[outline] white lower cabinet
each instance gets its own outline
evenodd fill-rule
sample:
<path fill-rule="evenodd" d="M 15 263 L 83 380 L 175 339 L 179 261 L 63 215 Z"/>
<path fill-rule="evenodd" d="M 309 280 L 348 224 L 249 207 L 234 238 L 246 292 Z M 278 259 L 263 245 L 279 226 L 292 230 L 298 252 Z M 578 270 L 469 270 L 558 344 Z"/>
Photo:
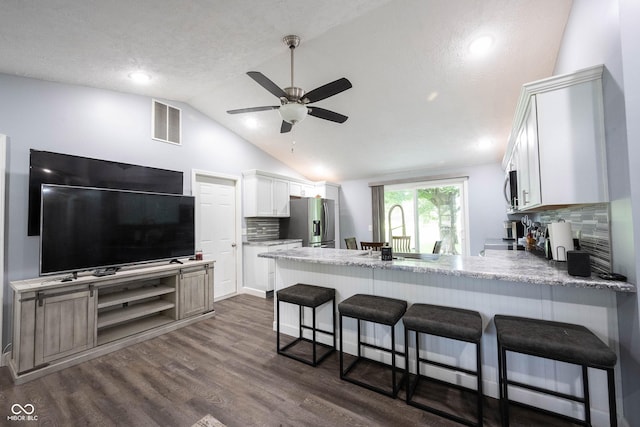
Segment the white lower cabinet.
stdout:
<path fill-rule="evenodd" d="M 275 261 L 271 259 L 259 257 L 258 254 L 290 249 L 303 246 L 301 242 L 295 242 L 264 246 L 250 245 L 245 245 L 243 249 L 244 271 L 244 289 L 262 296 L 266 296 L 266 293 L 274 290 L 275 284 Z"/>

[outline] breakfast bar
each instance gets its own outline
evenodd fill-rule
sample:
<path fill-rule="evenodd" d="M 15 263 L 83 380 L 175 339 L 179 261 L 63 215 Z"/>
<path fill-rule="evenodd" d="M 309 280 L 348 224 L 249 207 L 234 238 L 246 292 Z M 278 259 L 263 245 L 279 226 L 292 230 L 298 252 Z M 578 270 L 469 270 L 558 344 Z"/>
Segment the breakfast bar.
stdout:
<path fill-rule="evenodd" d="M 626 282 L 604 280 L 597 277 L 576 277 L 568 275 L 564 264 L 546 260 L 526 251 L 486 250 L 485 256 L 425 255 L 418 257 L 413 255 L 397 256 L 391 261 L 381 261 L 379 252 L 306 247 L 263 254 L 259 256 L 275 260 L 275 291 L 301 282 L 336 289 L 336 304 L 356 294 L 368 294 L 404 300 L 409 304 L 424 303 L 479 311 L 483 322 L 482 351 L 483 388 L 485 396 L 498 397 L 498 353 L 493 317 L 497 314 L 518 316 L 577 324 L 587 327 L 619 355 L 617 299 L 636 293 L 636 286 Z M 509 354 L 509 368 L 530 383 L 565 393 L 580 394 L 582 386 L 579 367 L 517 354 Z M 475 350 L 469 344 L 425 336 L 425 343 L 442 362 L 468 367 L 475 363 Z M 593 420 L 595 424 L 608 424 L 607 378 L 601 371 L 589 369 Z M 513 398 L 575 417 L 582 417 L 582 406 L 552 397 L 541 397 L 526 390 L 516 388 L 509 393 Z M 280 314 L 281 332 L 297 337 L 297 309 L 283 307 Z M 434 377 L 473 388 L 475 379 L 432 368 Z M 367 324 L 367 336 L 372 338 L 377 346 L 390 346 L 389 330 Z M 356 322 L 345 325 L 343 340 L 345 353 L 356 354 Z M 329 306 L 317 311 L 321 327 L 332 328 Z M 622 413 L 620 369 L 616 365 L 616 390 L 618 413 Z M 390 364 L 390 357 L 368 349 L 371 357 Z M 403 337 L 401 321 L 396 327 L 396 336 Z M 395 340 L 399 352 L 405 345 L 401 338 Z M 400 358 L 397 366 L 404 367 L 404 359 Z"/>

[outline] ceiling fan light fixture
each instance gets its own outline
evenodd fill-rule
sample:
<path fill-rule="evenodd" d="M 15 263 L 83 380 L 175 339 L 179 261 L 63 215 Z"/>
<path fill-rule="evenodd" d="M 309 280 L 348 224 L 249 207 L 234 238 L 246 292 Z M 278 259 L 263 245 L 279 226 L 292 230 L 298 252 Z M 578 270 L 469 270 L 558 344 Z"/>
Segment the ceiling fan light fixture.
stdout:
<path fill-rule="evenodd" d="M 132 72 L 128 74 L 128 77 L 134 82 L 138 84 L 146 84 L 150 82 L 151 80 L 151 76 L 150 74 L 146 72 L 141 70 L 137 70 Z"/>
<path fill-rule="evenodd" d="M 281 116 L 284 121 L 288 123 L 293 124 L 297 123 L 301 121 L 307 116 L 308 110 L 306 106 L 302 104 L 293 102 L 291 103 L 287 103 L 280 106 L 279 111 Z"/>
<path fill-rule="evenodd" d="M 476 38 L 471 42 L 469 46 L 469 50 L 472 54 L 477 55 L 481 55 L 485 54 L 490 50 L 493 45 L 494 41 L 493 37 L 489 35 L 483 35 Z"/>

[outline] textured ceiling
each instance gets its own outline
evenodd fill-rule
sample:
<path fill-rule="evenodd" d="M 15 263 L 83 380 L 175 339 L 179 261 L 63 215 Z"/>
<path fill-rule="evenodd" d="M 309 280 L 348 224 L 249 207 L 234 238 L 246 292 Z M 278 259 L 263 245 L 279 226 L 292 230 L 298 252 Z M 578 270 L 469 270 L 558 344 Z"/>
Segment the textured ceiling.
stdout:
<path fill-rule="evenodd" d="M 498 162 L 503 155 L 521 84 L 551 75 L 572 1 L 568 0 L 322 0 L 238 0 L 108 0 L 3 0 L 0 4 L 0 72 L 141 94 L 186 102 L 311 179 L 340 181 L 406 171 Z M 295 54 L 295 84 L 307 91 L 344 76 L 350 80 L 354 88 L 314 104 L 349 116 L 344 125 L 310 117 L 295 125 L 291 133 L 279 134 L 281 120 L 277 110 L 230 116 L 225 110 L 278 104 L 278 100 L 244 73 L 259 70 L 282 88 L 290 85 L 289 51 L 280 39 L 287 34 L 298 34 L 303 39 Z M 467 49 L 474 36 L 490 34 L 495 40 L 492 50 L 484 56 L 473 56 Z M 144 69 L 153 75 L 150 85 L 134 86 L 127 76 L 134 69 Z M 480 148 L 479 139 L 488 138 L 494 143 L 488 148 Z M 256 129 L 247 128 L 247 118 L 256 119 Z"/>

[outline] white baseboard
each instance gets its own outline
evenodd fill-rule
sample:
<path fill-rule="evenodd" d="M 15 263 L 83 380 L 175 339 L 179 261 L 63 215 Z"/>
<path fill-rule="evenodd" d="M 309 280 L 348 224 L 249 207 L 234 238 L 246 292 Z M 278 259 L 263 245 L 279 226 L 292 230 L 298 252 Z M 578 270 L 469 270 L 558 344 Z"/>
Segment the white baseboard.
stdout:
<path fill-rule="evenodd" d="M 266 291 L 260 290 L 255 289 L 246 287 L 242 287 L 240 292 L 246 294 L 262 298 L 266 298 Z"/>

